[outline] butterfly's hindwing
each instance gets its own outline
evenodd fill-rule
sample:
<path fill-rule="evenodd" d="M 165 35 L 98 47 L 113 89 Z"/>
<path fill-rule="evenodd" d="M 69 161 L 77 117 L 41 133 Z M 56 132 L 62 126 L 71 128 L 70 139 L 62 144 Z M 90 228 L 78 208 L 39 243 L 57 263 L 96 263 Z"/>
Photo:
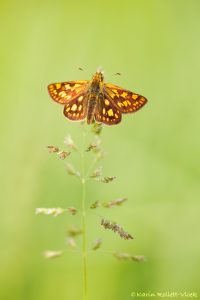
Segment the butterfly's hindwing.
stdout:
<path fill-rule="evenodd" d="M 85 91 L 86 92 L 89 81 L 87 80 L 82 80 L 78 81 L 73 81 L 57 83 L 50 84 L 48 87 L 48 90 L 50 95 L 53 99 L 55 101 L 61 104 L 65 104 L 72 100 L 79 94 L 84 92 Z"/>
<path fill-rule="evenodd" d="M 86 118 L 88 103 L 88 93 L 83 93 L 81 94 L 80 94 L 71 100 L 66 104 L 65 104 L 63 112 L 65 116 L 71 120 L 77 121 L 82 120 Z"/>
<path fill-rule="evenodd" d="M 102 93 L 101 93 L 98 98 L 98 102 L 96 108 L 95 115 L 95 119 L 99 122 L 105 123 L 107 125 L 113 125 L 119 123 L 121 120 L 121 113 L 117 107 L 113 104 L 112 99 L 111 99 Z"/>
<path fill-rule="evenodd" d="M 144 97 L 138 94 L 132 92 L 128 90 L 123 89 L 117 86 L 110 84 L 105 84 L 104 86 L 105 96 L 110 97 L 113 101 L 114 103 L 122 113 L 129 113 L 134 112 L 140 109 L 147 101 L 148 100 Z"/>

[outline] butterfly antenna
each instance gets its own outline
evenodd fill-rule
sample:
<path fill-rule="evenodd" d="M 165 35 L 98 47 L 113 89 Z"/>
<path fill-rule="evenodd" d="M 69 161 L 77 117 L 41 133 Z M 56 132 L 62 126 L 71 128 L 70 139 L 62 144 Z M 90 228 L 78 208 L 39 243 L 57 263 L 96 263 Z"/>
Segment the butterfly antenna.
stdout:
<path fill-rule="evenodd" d="M 112 74 L 107 73 L 107 76 L 114 76 L 112 75 L 116 76 L 114 75 L 120 76 L 123 74 L 119 72 Z"/>
<path fill-rule="evenodd" d="M 85 71 L 83 68 L 79 67 L 78 66 L 78 70 L 83 71 Z"/>

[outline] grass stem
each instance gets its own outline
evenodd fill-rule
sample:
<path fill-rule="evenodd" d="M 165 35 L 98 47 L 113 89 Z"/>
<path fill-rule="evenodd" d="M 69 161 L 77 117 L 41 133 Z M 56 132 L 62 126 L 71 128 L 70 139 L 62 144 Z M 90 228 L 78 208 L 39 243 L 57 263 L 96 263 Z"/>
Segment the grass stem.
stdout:
<path fill-rule="evenodd" d="M 87 284 L 88 286 L 87 279 L 87 236 L 86 217 L 86 203 L 85 205 L 86 199 L 86 183 L 85 164 L 85 138 L 86 134 L 84 128 L 84 124 L 83 127 L 83 142 L 81 156 L 82 174 L 81 178 L 82 190 L 82 198 L 81 202 L 82 210 L 82 247 L 83 267 L 83 300 L 87 300 L 88 299 L 88 295 Z"/>

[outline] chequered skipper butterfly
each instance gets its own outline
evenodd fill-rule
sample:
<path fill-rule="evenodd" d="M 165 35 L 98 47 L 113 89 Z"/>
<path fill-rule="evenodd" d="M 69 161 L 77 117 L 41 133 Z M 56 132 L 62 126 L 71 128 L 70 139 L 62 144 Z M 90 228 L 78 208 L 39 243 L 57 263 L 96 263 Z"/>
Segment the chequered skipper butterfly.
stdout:
<path fill-rule="evenodd" d="M 122 113 L 130 113 L 135 112 L 141 108 L 148 101 L 145 97 L 109 83 L 104 83 L 103 78 L 103 74 L 101 71 L 97 71 L 91 81 L 87 80 L 71 81 L 67 82 L 55 83 L 49 85 L 48 90 L 53 100 L 63 105 L 64 105 L 64 114 L 69 120 L 79 121 L 87 118 L 87 123 L 90 124 L 95 120 L 102 123 L 109 125 L 117 124 L 121 121 Z"/>

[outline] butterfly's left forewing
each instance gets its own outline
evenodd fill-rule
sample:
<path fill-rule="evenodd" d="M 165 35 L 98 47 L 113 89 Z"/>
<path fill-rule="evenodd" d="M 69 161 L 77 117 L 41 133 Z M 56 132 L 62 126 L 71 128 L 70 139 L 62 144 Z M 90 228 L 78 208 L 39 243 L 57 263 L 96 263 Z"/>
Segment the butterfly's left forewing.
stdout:
<path fill-rule="evenodd" d="M 87 113 L 88 99 L 88 89 L 89 81 L 85 80 L 81 80 L 79 81 L 75 81 L 65 82 L 50 84 L 48 87 L 49 92 L 54 101 L 55 101 L 61 104 L 65 105 L 64 108 L 63 112 L 65 116 L 71 120 L 77 121 L 85 119 Z"/>
<path fill-rule="evenodd" d="M 112 84 L 105 84 L 104 87 L 104 92 L 106 97 L 110 97 L 114 103 L 115 106 L 119 109 L 121 113 L 130 113 L 135 112 L 145 105 L 147 101 L 147 99 L 143 96 L 121 88 Z"/>
<path fill-rule="evenodd" d="M 71 81 L 67 82 L 55 83 L 48 85 L 48 90 L 50 95 L 53 99 L 55 101 L 61 104 L 65 104 L 72 100 L 80 94 L 88 92 L 87 91 L 87 90 L 89 82 L 88 80 L 81 80 L 77 81 Z"/>

